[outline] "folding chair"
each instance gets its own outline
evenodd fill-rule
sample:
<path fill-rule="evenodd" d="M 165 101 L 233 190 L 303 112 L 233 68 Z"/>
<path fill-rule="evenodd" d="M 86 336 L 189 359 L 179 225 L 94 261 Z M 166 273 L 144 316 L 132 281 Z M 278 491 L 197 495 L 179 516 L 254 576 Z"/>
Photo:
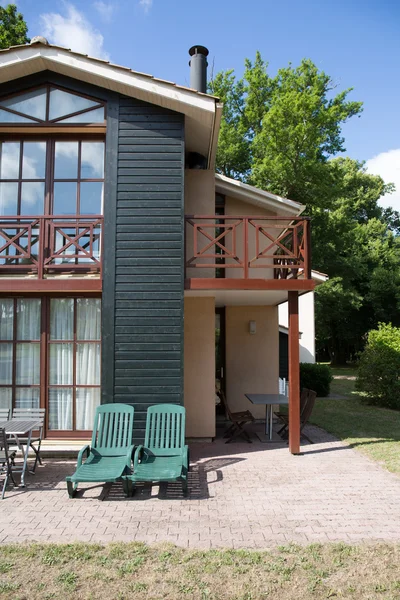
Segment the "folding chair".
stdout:
<path fill-rule="evenodd" d="M 235 438 L 241 435 L 250 443 L 252 443 L 250 436 L 244 428 L 246 424 L 254 422 L 255 420 L 252 414 L 249 410 L 236 412 L 231 412 L 225 395 L 222 390 L 215 390 L 224 407 L 226 415 L 231 424 L 225 432 L 223 438 L 227 438 L 226 443 L 230 442 Z"/>
<path fill-rule="evenodd" d="M 31 472 L 34 473 L 38 462 L 42 466 L 42 462 L 40 454 L 41 443 L 43 435 L 45 412 L 45 408 L 15 408 L 13 411 L 12 418 L 20 420 L 37 419 L 40 425 L 38 429 L 40 435 L 36 436 L 32 436 L 30 446 L 35 454 L 35 461 Z M 20 443 L 23 445 L 27 445 L 27 438 L 19 438 Z M 13 446 L 13 443 L 9 444 Z M 37 443 L 37 446 L 33 445 Z"/>
<path fill-rule="evenodd" d="M 9 452 L 8 442 L 6 434 L 4 428 L 0 428 L 0 475 L 4 476 L 1 499 L 4 499 L 5 492 L 8 482 L 8 480 L 10 477 L 13 483 L 14 487 L 17 487 L 12 473 L 12 462 L 15 457 L 15 451 Z"/>
<path fill-rule="evenodd" d="M 300 399 L 300 435 L 306 439 L 311 443 L 313 443 L 311 439 L 307 435 L 303 433 L 303 429 L 307 423 L 312 413 L 317 395 L 315 391 L 303 388 Z M 283 437 L 286 437 L 289 424 L 289 414 L 277 412 L 276 415 L 283 424 L 283 426 L 277 433 Z"/>

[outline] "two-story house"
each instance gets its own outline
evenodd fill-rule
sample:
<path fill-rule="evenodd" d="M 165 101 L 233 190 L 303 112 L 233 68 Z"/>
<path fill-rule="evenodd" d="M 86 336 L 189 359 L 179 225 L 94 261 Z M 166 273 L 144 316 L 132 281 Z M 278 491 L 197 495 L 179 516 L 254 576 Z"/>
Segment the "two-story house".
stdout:
<path fill-rule="evenodd" d="M 215 314 L 222 315 L 225 347 L 224 376 L 228 400 L 234 410 L 247 407 L 244 392 L 277 392 L 278 382 L 278 304 L 289 300 L 290 451 L 299 453 L 299 354 L 298 295 L 314 288 L 310 266 L 309 219 L 301 217 L 302 205 L 214 173 L 222 106 L 216 98 L 206 94 L 206 49 L 198 47 L 191 48 L 191 89 L 48 44 L 44 38 L 34 38 L 31 44 L 0 50 L 0 407 L 46 407 L 46 438 L 88 438 L 95 409 L 100 402 L 127 402 L 135 405 L 136 439 L 143 437 L 147 406 L 161 402 L 183 403 L 187 410 L 187 436 L 211 439 L 215 434 Z"/>

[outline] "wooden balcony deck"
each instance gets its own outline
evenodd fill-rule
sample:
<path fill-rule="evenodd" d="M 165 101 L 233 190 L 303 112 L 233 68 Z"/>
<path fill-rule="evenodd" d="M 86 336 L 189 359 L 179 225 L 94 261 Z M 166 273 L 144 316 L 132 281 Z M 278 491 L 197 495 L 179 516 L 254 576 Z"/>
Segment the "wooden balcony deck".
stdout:
<path fill-rule="evenodd" d="M 185 218 L 185 288 L 194 290 L 219 289 L 275 289 L 282 289 L 290 291 L 313 289 L 314 285 L 311 276 L 310 219 L 306 217 L 273 216 L 188 215 Z"/>

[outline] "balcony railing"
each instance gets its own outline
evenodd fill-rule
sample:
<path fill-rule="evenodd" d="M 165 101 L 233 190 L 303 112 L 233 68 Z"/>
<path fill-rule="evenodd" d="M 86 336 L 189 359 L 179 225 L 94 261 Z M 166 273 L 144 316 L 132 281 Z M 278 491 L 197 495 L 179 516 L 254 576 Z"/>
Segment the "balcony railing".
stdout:
<path fill-rule="evenodd" d="M 102 262 L 101 255 L 103 216 L 98 215 L 29 216 L 0 216 L 0 275 L 5 274 L 28 273 L 36 274 L 40 280 L 50 274 L 61 273 L 101 273 Z"/>
<path fill-rule="evenodd" d="M 186 215 L 185 220 L 186 252 L 186 277 L 197 277 L 192 270 L 189 276 L 190 268 L 215 269 L 215 277 L 239 277 L 228 273 L 229 268 L 240 270 L 240 277 L 247 279 L 251 277 L 282 279 L 296 278 L 311 279 L 310 218 L 278 216 L 274 217 L 215 215 L 210 216 Z"/>

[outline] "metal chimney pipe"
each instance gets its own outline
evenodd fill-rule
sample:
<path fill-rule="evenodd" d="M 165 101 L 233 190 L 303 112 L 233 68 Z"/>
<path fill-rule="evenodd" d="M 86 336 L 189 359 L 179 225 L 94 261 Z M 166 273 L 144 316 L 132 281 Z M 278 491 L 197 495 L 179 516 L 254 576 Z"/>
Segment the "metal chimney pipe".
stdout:
<path fill-rule="evenodd" d="M 207 58 L 209 52 L 207 48 L 203 46 L 198 45 L 190 48 L 189 53 L 192 58 L 189 62 L 190 70 L 190 87 L 202 93 L 207 93 L 207 69 L 208 65 Z"/>

